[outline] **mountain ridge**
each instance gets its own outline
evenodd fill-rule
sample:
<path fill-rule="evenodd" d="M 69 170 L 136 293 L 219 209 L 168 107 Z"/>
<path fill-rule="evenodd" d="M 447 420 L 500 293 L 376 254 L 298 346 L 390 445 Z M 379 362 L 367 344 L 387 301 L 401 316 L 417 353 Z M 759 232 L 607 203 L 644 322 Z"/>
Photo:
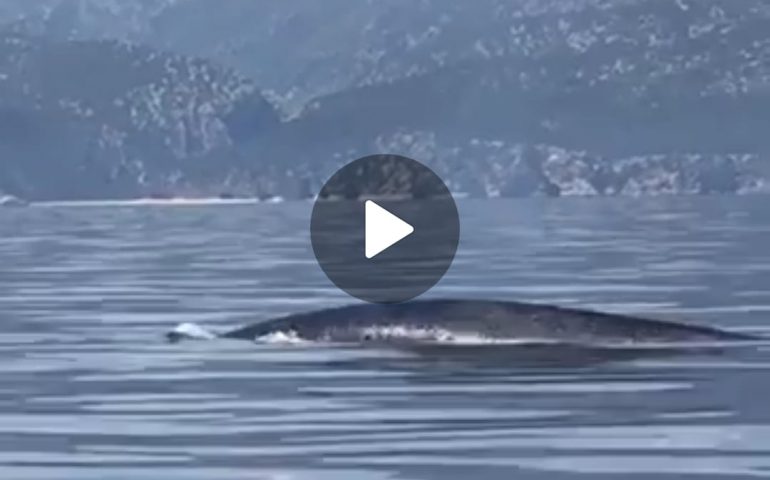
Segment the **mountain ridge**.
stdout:
<path fill-rule="evenodd" d="M 62 147 L 19 147 L 16 134 L 0 135 L 0 152 L 21 158 L 69 156 L 61 168 L 70 185 L 57 187 L 19 159 L 3 162 L 0 189 L 30 197 L 181 195 L 309 196 L 336 167 L 359 156 L 382 152 L 407 154 L 430 165 L 458 190 L 480 196 L 701 194 L 767 191 L 769 142 L 763 132 L 770 119 L 766 106 L 770 92 L 770 9 L 762 1 L 691 0 L 582 0 L 449 2 L 392 0 L 370 4 L 333 0 L 320 9 L 314 1 L 252 3 L 234 0 L 212 10 L 204 0 L 149 0 L 101 3 L 90 0 L 52 0 L 8 22 L 6 38 L 30 38 L 32 53 L 6 43 L 0 58 L 0 123 L 10 131 L 28 123 L 39 132 L 31 136 Z M 323 19 L 336 17 L 337 29 L 324 28 Z M 25 3 L 5 2 L 21 12 Z"/>

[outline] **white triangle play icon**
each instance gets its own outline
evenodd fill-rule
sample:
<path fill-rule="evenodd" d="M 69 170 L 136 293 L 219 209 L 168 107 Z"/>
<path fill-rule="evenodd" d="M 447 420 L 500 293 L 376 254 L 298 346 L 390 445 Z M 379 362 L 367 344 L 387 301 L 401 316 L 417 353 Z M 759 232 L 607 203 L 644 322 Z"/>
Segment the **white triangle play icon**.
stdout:
<path fill-rule="evenodd" d="M 401 219 L 371 200 L 365 202 L 365 255 L 367 259 L 371 259 L 408 236 L 414 232 L 414 227 Z"/>

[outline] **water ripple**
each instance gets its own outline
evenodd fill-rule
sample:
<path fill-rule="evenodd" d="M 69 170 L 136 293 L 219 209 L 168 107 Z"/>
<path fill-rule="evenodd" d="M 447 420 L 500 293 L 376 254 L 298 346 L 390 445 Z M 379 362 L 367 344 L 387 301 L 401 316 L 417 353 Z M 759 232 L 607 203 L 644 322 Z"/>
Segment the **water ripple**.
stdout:
<path fill-rule="evenodd" d="M 739 477 L 770 477 L 769 349 L 765 346 L 720 354 L 577 366 L 487 365 L 408 356 L 398 352 L 222 341 L 166 345 L 161 333 L 181 322 L 196 322 L 217 331 L 279 315 L 349 302 L 322 274 L 307 243 L 308 204 L 271 205 L 70 207 L 53 205 L 0 214 L 0 421 L 0 468 L 3 478 L 32 480 L 125 478 L 326 480 L 410 478 L 509 478 L 514 474 L 542 477 L 596 475 Z M 724 200 L 719 210 L 690 199 L 651 200 L 613 208 L 582 201 L 461 203 L 465 236 L 453 270 L 430 295 L 434 297 L 513 298 L 677 318 L 766 334 L 770 295 L 770 261 L 764 257 L 769 212 L 751 199 Z"/>

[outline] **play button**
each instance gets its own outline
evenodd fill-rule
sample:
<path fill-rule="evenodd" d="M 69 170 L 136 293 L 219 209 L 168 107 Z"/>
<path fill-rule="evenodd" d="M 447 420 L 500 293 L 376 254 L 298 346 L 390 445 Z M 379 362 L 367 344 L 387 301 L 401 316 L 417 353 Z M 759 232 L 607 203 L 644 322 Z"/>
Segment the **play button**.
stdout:
<path fill-rule="evenodd" d="M 373 155 L 356 160 L 336 171 L 321 189 L 314 205 L 311 221 L 311 241 L 316 258 L 323 271 L 334 284 L 349 294 L 366 301 L 378 303 L 395 303 L 415 298 L 432 288 L 445 274 L 453 261 L 459 240 L 459 221 L 457 209 L 449 189 L 435 173 L 417 161 L 397 155 Z"/>
<path fill-rule="evenodd" d="M 374 257 L 413 233 L 415 228 L 402 220 L 373 201 L 367 200 L 365 203 L 365 255 L 368 260 Z"/>

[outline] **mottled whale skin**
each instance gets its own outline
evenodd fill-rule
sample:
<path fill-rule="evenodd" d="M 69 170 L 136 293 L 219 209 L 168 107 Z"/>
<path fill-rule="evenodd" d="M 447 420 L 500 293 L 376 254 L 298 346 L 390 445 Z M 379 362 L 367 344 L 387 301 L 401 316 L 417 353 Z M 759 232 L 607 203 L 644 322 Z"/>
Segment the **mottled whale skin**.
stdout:
<path fill-rule="evenodd" d="M 754 336 L 703 326 L 555 306 L 505 301 L 475 300 L 421 300 L 398 304 L 362 304 L 290 315 L 250 325 L 224 333 L 219 337 L 250 340 L 280 332 L 291 332 L 301 339 L 337 342 L 363 342 L 369 340 L 368 331 L 396 326 L 417 329 L 440 329 L 456 335 L 470 335 L 490 339 L 537 339 L 560 342 L 593 344 L 600 343 L 625 343 L 719 342 L 757 340 Z M 173 335 L 169 333 L 169 339 L 174 340 Z"/>

